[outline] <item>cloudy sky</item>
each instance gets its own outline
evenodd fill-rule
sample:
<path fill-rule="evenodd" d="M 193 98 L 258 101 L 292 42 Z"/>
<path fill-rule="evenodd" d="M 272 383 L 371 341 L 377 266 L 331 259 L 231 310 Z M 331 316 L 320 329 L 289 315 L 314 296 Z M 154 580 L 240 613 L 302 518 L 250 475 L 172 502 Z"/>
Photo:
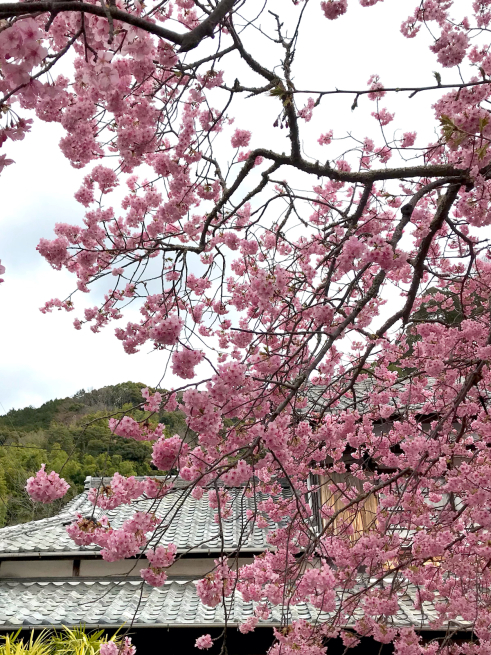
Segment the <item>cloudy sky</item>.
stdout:
<path fill-rule="evenodd" d="M 5 169 L 0 178 L 0 258 L 7 269 L 4 283 L 0 285 L 0 412 L 29 405 L 38 406 L 49 399 L 71 395 L 81 388 L 94 388 L 129 380 L 155 385 L 163 375 L 164 357 L 148 348 L 135 355 L 127 356 L 113 334 L 113 326 L 96 336 L 87 329 L 76 332 L 71 325 L 76 313 L 55 312 L 44 316 L 39 310 L 46 300 L 55 297 L 64 298 L 74 287 L 74 278 L 65 272 L 53 271 L 35 250 L 40 237 L 51 238 L 55 222 L 81 223 L 84 208 L 72 198 L 86 172 L 72 169 L 57 147 L 64 130 L 58 125 L 36 122 L 33 130 L 23 142 L 8 143 L 7 155 L 15 160 L 15 164 Z M 299 45 L 297 65 L 297 88 L 365 88 L 368 77 L 374 73 L 380 74 L 385 85 L 434 84 L 432 71 L 439 69 L 433 54 L 428 51 L 429 36 L 424 34 L 411 41 L 401 38 L 399 24 L 413 9 L 416 1 L 387 0 L 372 8 L 362 9 L 355 4 L 348 14 L 334 22 L 325 21 L 316 3 L 309 6 L 308 29 Z M 313 122 L 302 129 L 305 154 L 316 158 L 316 141 L 318 134 L 334 127 L 336 136 L 354 128 L 362 138 L 374 128 L 368 111 L 351 113 L 352 98 L 341 96 L 322 104 Z M 397 114 L 392 129 L 418 131 L 422 144 L 431 139 L 435 124 L 430 105 L 438 97 L 432 92 L 410 99 L 402 93 L 385 104 Z M 277 101 L 265 97 L 260 112 L 245 101 L 237 109 L 235 126 L 253 131 L 252 146 L 264 145 L 264 140 L 281 150 L 286 149 L 286 137 L 278 131 L 272 136 L 271 124 L 278 110 Z M 78 310 L 94 305 L 94 301 L 82 296 L 77 303 Z M 456 81 L 456 71 L 444 71 L 443 81 Z M 178 382 L 168 375 L 163 383 L 169 388 Z M 224 78 L 232 84 L 236 74 L 235 69 Z M 374 105 L 364 108 L 374 111 Z"/>

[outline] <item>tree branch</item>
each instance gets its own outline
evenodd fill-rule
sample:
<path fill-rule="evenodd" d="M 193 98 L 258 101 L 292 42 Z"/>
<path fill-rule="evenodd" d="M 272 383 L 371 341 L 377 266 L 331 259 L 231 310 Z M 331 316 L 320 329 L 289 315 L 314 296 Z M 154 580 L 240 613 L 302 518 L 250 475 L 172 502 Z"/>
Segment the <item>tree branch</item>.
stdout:
<path fill-rule="evenodd" d="M 182 37 L 180 52 L 186 52 L 195 48 L 205 37 L 213 35 L 213 32 L 216 27 L 232 9 L 236 1 L 237 0 L 222 0 L 217 6 L 215 10 L 198 26 Z"/>
<path fill-rule="evenodd" d="M 304 172 L 321 177 L 327 177 L 333 180 L 366 185 L 377 181 L 421 177 L 425 178 L 442 176 L 451 177 L 452 181 L 465 183 L 469 180 L 466 170 L 443 164 L 411 166 L 398 168 L 377 169 L 361 172 L 354 171 L 350 172 L 333 169 L 328 163 L 323 165 L 318 162 L 313 163 L 304 159 L 294 160 L 290 155 L 276 153 L 270 150 L 259 148 L 251 152 L 250 156 L 255 158 L 260 156 L 272 160 L 280 165 L 290 165 Z M 479 171 L 483 174 L 489 175 L 490 171 L 486 168 Z"/>
<path fill-rule="evenodd" d="M 213 35 L 213 31 L 220 22 L 231 11 L 236 0 L 222 0 L 211 14 L 199 25 L 188 33 L 180 34 L 156 24 L 144 18 L 139 17 L 112 6 L 105 7 L 93 5 L 83 2 L 68 0 L 39 0 L 32 2 L 10 3 L 0 3 L 0 19 L 50 12 L 53 16 L 62 12 L 78 12 L 90 14 L 105 18 L 110 16 L 114 19 L 141 29 L 180 46 L 180 52 L 186 52 L 197 47 L 204 38 Z"/>

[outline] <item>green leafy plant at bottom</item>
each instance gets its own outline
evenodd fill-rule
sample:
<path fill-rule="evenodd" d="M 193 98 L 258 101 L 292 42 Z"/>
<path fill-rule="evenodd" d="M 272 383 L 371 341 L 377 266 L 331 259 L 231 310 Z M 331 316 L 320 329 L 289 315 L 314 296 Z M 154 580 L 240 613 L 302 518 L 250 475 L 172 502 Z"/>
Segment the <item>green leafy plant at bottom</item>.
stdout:
<path fill-rule="evenodd" d="M 103 630 L 88 632 L 83 625 L 71 629 L 64 626 L 62 631 L 44 630 L 36 636 L 33 630 L 28 639 L 21 635 L 21 628 L 16 632 L 0 637 L 0 655 L 98 655 L 102 644 L 112 641 L 119 645 L 123 639 L 116 634 L 109 638 L 105 635 Z"/>

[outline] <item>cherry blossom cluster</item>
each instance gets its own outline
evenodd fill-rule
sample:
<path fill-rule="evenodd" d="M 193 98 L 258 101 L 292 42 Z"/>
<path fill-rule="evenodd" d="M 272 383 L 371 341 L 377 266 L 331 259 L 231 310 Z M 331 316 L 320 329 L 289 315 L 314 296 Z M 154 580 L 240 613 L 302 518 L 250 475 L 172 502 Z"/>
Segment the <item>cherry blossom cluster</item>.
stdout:
<path fill-rule="evenodd" d="M 197 648 L 202 650 L 211 648 L 213 644 L 212 638 L 211 638 L 210 634 L 206 634 L 201 636 L 196 640 L 196 644 L 195 644 Z"/>
<path fill-rule="evenodd" d="M 152 395 L 147 387 L 142 390 L 142 395 L 147 401 L 144 406 L 145 410 L 153 412 L 158 412 L 162 401 L 162 397 L 160 393 L 156 392 Z"/>
<path fill-rule="evenodd" d="M 31 499 L 38 502 L 46 503 L 50 503 L 65 496 L 70 486 L 63 478 L 60 478 L 59 474 L 52 470 L 48 475 L 45 470 L 46 465 L 42 464 L 40 469 L 35 476 L 28 478 L 25 488 Z"/>
<path fill-rule="evenodd" d="M 159 439 L 153 446 L 152 461 L 159 470 L 168 471 L 174 468 L 178 468 L 180 463 L 181 459 L 185 458 L 188 452 L 188 446 L 177 434 L 172 437 L 168 438 L 164 436 Z"/>
<path fill-rule="evenodd" d="M 115 435 L 140 441 L 145 441 L 159 439 L 163 433 L 163 428 L 161 424 L 158 424 L 155 430 L 151 430 L 147 425 L 141 423 L 129 416 L 125 416 L 119 419 L 113 418 L 109 419 L 109 428 Z M 151 403 L 149 403 L 147 409 L 153 408 L 151 411 L 156 411 L 153 407 L 157 407 L 157 401 L 153 399 Z"/>
<path fill-rule="evenodd" d="M 197 594 L 204 604 L 214 608 L 221 602 L 223 598 L 231 595 L 233 590 L 236 579 L 236 574 L 229 566 L 225 557 L 215 561 L 215 566 L 214 570 L 196 583 Z"/>
<path fill-rule="evenodd" d="M 147 542 L 147 534 L 154 532 L 160 521 L 153 513 L 145 512 L 136 512 L 131 519 L 126 520 L 120 529 L 114 529 L 105 516 L 100 519 L 78 515 L 76 520 L 67 527 L 67 532 L 77 545 L 88 545 L 92 543 L 96 544 L 102 548 L 101 554 L 104 559 L 111 562 L 138 555 Z"/>
<path fill-rule="evenodd" d="M 123 641 L 119 644 L 111 640 L 105 643 L 101 644 L 100 649 L 100 655 L 135 655 L 136 651 L 136 647 L 132 645 L 132 639 L 129 637 L 124 637 Z"/>
<path fill-rule="evenodd" d="M 67 533 L 74 542 L 78 545 L 86 546 L 94 543 L 100 545 L 104 545 L 107 533 L 110 528 L 109 520 L 104 516 L 99 519 L 92 517 L 85 517 L 77 513 L 77 519 L 67 527 Z"/>
<path fill-rule="evenodd" d="M 170 487 L 164 481 L 149 477 L 139 480 L 133 476 L 127 478 L 116 472 L 111 479 L 109 484 L 103 484 L 97 488 L 90 488 L 88 496 L 89 500 L 96 506 L 106 509 L 113 509 L 123 504 L 131 504 L 131 502 L 144 494 L 149 498 L 157 498 L 162 497 L 169 491 Z"/>
<path fill-rule="evenodd" d="M 491 20 L 491 2 L 455 3 L 451 0 L 426 0 L 393 9 L 401 12 L 401 35 L 416 54 L 422 26 L 429 28 L 430 81 L 407 90 L 403 69 L 394 88 L 374 69 L 360 88 L 326 89 L 302 83 L 294 60 L 303 40 L 287 36 L 307 29 L 305 15 L 319 18 L 327 31 L 350 27 L 353 1 L 290 2 L 277 22 L 266 1 L 263 14 L 240 26 L 231 6 L 211 29 L 217 34 L 215 56 L 201 44 L 208 17 L 201 3 L 187 0 L 133 7 L 116 0 L 117 17 L 110 21 L 96 2 L 81 20 L 80 11 L 28 16 L 28 3 L 0 27 L 0 90 L 5 126 L 0 128 L 0 145 L 26 137 L 32 124 L 16 110 L 62 126 L 61 150 L 72 166 L 85 169 L 75 193 L 81 220 L 56 224 L 53 236 L 41 240 L 37 249 L 52 267 L 73 274 L 75 291 L 67 299 L 50 298 L 41 311 L 75 311 L 75 329 L 112 330 L 127 355 L 150 348 L 163 369 L 181 380 L 177 389 L 142 390 L 141 414 L 119 413 L 108 421 L 113 435 L 152 443 L 151 461 L 165 479 L 115 476 L 89 492 L 94 516 L 77 518 L 67 531 L 77 544 L 97 544 L 108 561 L 147 554 L 143 581 L 160 587 L 176 557 L 175 544 L 160 545 L 183 497 L 209 510 L 221 533 L 236 521 L 243 541 L 252 529 L 265 536 L 266 551 L 242 567 L 220 554 L 211 573 L 196 583 L 200 601 L 214 608 L 237 592 L 256 609 L 239 628 L 244 635 L 270 619 L 272 607 L 279 606 L 283 617 L 270 654 L 324 655 L 329 639 L 340 638 L 347 649 L 364 637 L 392 646 L 398 655 L 479 655 L 491 650 L 490 612 L 491 444 L 490 398 L 491 194 L 491 54 L 487 36 Z M 415 611 L 432 605 L 427 627 L 441 631 L 461 621 L 468 623 L 473 643 L 422 642 L 413 628 L 398 627 L 399 602 L 416 588 Z M 434 123 L 429 143 L 399 116 L 392 98 L 401 92 L 426 101 Z M 26 485 L 31 497 L 46 502 L 63 496 L 66 482 L 43 468 Z M 98 513 L 149 498 L 156 501 L 117 528 Z M 288 606 L 308 603 L 329 618 L 313 623 L 289 620 Z M 334 120 L 332 97 L 352 108 L 350 134 L 341 133 Z M 181 411 L 186 435 L 171 434 L 152 414 Z M 271 38 L 282 55 L 271 66 L 260 46 L 271 19 Z M 234 121 L 234 108 L 246 96 L 255 122 Z M 386 10 L 381 0 L 360 0 L 367 21 Z M 66 77 L 53 74 L 58 60 L 70 51 Z M 155 510 L 164 495 L 172 509 L 161 523 Z M 95 286 L 97 302 L 76 303 Z M 198 649 L 212 647 L 210 635 L 198 638 Z M 174 20 L 183 28 L 175 38 L 168 33 Z M 255 5 L 241 2 L 241 20 Z M 2 153 L 0 168 L 12 163 Z"/>
<path fill-rule="evenodd" d="M 122 528 L 118 529 L 112 529 L 107 531 L 104 539 L 101 539 L 99 545 L 102 546 L 101 554 L 104 560 L 111 562 L 138 555 L 147 542 L 147 533 L 153 533 L 160 520 L 153 514 L 145 512 L 137 512 L 132 518 L 124 522 Z"/>
<path fill-rule="evenodd" d="M 167 546 L 159 546 L 154 549 L 147 550 L 145 554 L 150 564 L 148 568 L 141 570 L 141 576 L 146 582 L 152 586 L 159 587 L 163 585 L 167 578 L 167 574 L 165 570 L 174 563 L 177 550 L 175 544 L 170 544 Z"/>
<path fill-rule="evenodd" d="M 195 375 L 195 366 L 201 362 L 203 358 L 203 352 L 197 350 L 185 349 L 174 352 L 172 356 L 172 372 L 176 375 L 184 379 L 192 379 Z"/>

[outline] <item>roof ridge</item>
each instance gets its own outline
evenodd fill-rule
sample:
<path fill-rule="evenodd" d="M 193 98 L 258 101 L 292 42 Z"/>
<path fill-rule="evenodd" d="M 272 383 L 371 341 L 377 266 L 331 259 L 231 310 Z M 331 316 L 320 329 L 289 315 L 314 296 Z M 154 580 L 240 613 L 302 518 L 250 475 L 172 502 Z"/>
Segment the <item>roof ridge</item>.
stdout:
<path fill-rule="evenodd" d="M 83 491 L 72 499 L 67 505 L 63 507 L 59 513 L 52 516 L 13 525 L 0 528 L 0 539 L 4 536 L 9 536 L 14 535 L 17 533 L 26 533 L 27 526 L 36 526 L 36 528 L 40 527 L 43 525 L 49 525 L 59 523 L 73 514 L 75 510 L 79 509 L 82 504 L 86 501 L 88 502 L 88 497 L 87 492 Z"/>
<path fill-rule="evenodd" d="M 88 491 L 84 491 L 76 497 L 55 516 L 7 527 L 0 530 L 0 557 L 16 553 L 26 556 L 31 553 L 41 554 L 70 552 L 74 550 L 81 552 L 100 550 L 100 547 L 76 547 L 67 534 L 64 525 L 72 522 L 78 512 L 85 515 L 93 511 L 96 518 L 106 514 L 114 530 L 118 529 L 140 509 L 144 509 L 156 501 L 143 495 L 129 504 L 124 504 L 112 509 L 94 508 L 88 499 Z M 164 542 L 175 543 L 179 549 L 215 549 L 220 541 L 219 529 L 214 520 L 215 510 L 209 506 L 207 499 L 207 491 L 202 499 L 195 499 L 180 486 L 175 489 L 175 493 L 163 496 L 154 511 L 166 522 L 166 516 L 174 516 L 173 507 L 177 508 L 180 515 L 165 528 Z M 256 527 L 244 531 L 243 521 L 239 520 L 246 509 L 251 508 L 254 500 L 246 496 L 244 487 L 231 487 L 229 490 L 232 501 L 233 519 L 225 522 L 223 536 L 225 548 L 235 548 L 239 543 L 242 548 L 265 549 L 268 531 L 282 525 L 282 521 L 269 525 L 269 529 Z M 283 488 L 281 494 L 285 498 L 290 498 L 293 492 L 288 488 Z M 258 492 L 256 498 L 260 500 L 268 496 Z M 95 484 L 102 478 L 90 478 Z M 176 507 L 177 495 L 181 498 Z"/>
<path fill-rule="evenodd" d="M 177 476 L 149 475 L 145 475 L 141 476 L 129 476 L 140 482 L 149 479 L 153 479 L 170 483 L 176 488 L 186 488 L 192 485 L 193 482 L 185 480 Z M 108 485 L 114 476 L 87 476 L 84 483 L 84 491 L 88 491 L 92 488 L 97 488 L 102 485 Z M 224 486 L 231 489 L 236 488 L 243 488 L 247 483 L 233 485 L 229 485 L 219 481 L 218 486 Z M 283 488 L 290 486 L 286 478 L 281 478 L 278 482 Z"/>

